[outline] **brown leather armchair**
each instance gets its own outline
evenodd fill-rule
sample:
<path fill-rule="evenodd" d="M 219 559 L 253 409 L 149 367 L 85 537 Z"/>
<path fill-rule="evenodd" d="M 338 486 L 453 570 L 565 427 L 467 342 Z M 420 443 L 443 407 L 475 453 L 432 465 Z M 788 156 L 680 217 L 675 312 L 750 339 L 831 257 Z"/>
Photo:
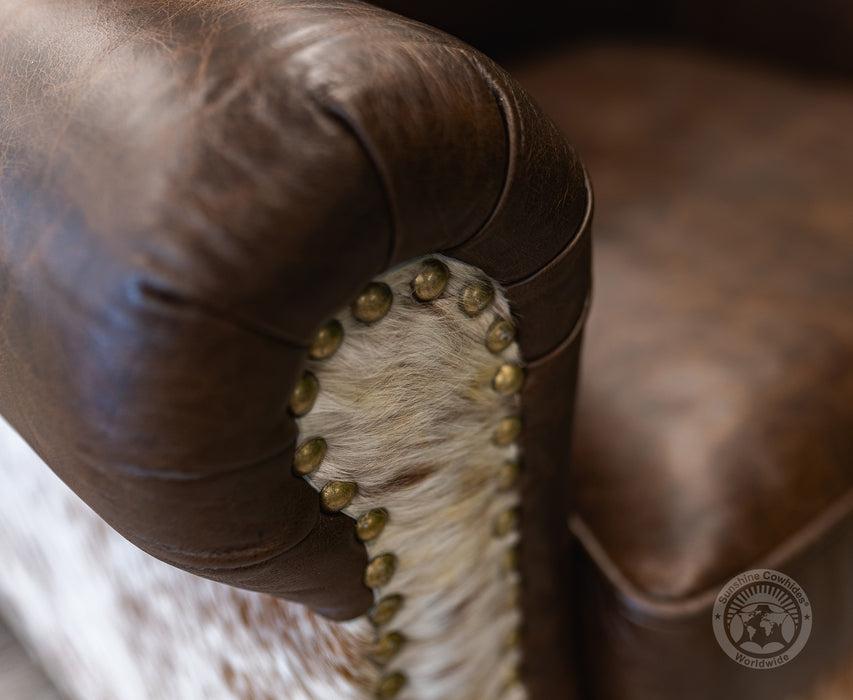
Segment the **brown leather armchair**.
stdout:
<path fill-rule="evenodd" d="M 717 18 L 699 18 L 674 1 L 635 11 L 617 4 L 518 10 L 509 3 L 386 4 L 464 36 L 507 62 L 513 76 L 447 34 L 357 2 L 0 0 L 0 411 L 5 419 L 0 448 L 6 484 L 0 545 L 11 570 L 0 582 L 10 616 L 70 693 L 90 697 L 606 699 L 847 696 L 838 671 L 853 658 L 853 164 L 850 16 L 832 5 L 779 7 L 772 23 L 760 3 L 720 5 Z M 814 615 L 808 642 L 782 666 L 759 670 L 731 660 L 715 637 L 714 608 L 728 581 L 750 570 L 779 570 L 807 593 Z M 595 298 L 586 333 L 576 421 L 573 410 L 581 336 L 589 306 L 591 189 L 569 139 L 579 149 L 596 188 Z M 49 476 L 40 459 L 122 536 L 174 569 L 130 550 Z M 99 664 L 99 635 L 123 661 Z M 835 79 L 788 72 L 792 62 Z"/>

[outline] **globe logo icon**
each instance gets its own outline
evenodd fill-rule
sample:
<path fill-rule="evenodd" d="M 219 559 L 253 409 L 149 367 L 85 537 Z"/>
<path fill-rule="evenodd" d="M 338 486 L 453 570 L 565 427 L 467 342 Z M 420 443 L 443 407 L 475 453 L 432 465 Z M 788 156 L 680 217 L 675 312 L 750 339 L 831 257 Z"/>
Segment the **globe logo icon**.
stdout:
<path fill-rule="evenodd" d="M 745 666 L 758 669 L 774 668 L 784 664 L 798 654 L 807 641 L 811 628 L 811 606 L 803 590 L 788 575 L 772 570 L 754 570 L 735 577 L 721 591 L 714 606 L 713 617 L 714 632 L 721 647 L 732 659 Z"/>
<path fill-rule="evenodd" d="M 787 593 L 779 588 L 764 584 L 742 592 L 727 610 L 729 637 L 734 644 L 744 651 L 756 654 L 774 654 L 789 648 L 794 641 L 799 624 L 799 612 L 795 602 Z"/>

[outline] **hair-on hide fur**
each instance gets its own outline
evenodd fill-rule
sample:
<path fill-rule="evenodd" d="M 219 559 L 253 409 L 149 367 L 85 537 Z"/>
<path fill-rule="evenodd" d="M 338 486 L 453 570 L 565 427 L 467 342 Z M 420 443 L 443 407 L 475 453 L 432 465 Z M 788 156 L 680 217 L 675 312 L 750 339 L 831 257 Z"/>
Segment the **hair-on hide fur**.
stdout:
<path fill-rule="evenodd" d="M 516 456 L 516 447 L 495 447 L 490 438 L 500 419 L 517 411 L 517 397 L 500 397 L 490 385 L 499 364 L 519 359 L 514 344 L 497 357 L 483 345 L 487 329 L 496 316 L 510 317 L 501 293 L 481 316 L 470 318 L 458 306 L 458 296 L 467 282 L 484 277 L 475 269 L 444 258 L 451 272 L 447 290 L 437 301 L 422 303 L 412 298 L 410 284 L 421 265 L 416 261 L 382 276 L 395 293 L 388 316 L 370 326 L 356 322 L 347 308 L 337 315 L 345 330 L 343 345 L 331 359 L 308 363 L 321 384 L 314 410 L 300 420 L 301 438 L 321 436 L 329 443 L 326 459 L 309 480 L 319 489 L 328 480 L 356 481 L 359 493 L 346 511 L 356 518 L 371 508 L 384 507 L 391 516 L 383 533 L 368 545 L 370 556 L 390 551 L 400 559 L 397 573 L 379 595 L 402 594 L 406 602 L 391 623 L 377 632 L 365 617 L 346 623 L 329 622 L 300 606 L 194 577 L 151 558 L 118 536 L 73 495 L 7 425 L 0 420 L 0 549 L 4 560 L 0 600 L 12 622 L 68 694 L 82 700 L 216 700 L 370 700 L 382 675 L 402 670 L 409 678 L 399 700 L 523 700 L 523 687 L 505 681 L 519 661 L 517 648 L 504 642 L 520 622 L 512 595 L 519 576 L 502 572 L 501 562 L 518 535 L 494 536 L 493 519 L 519 502 L 516 492 L 497 489 L 501 463 Z M 378 632 L 400 631 L 408 642 L 386 669 L 375 666 L 367 657 Z"/>
<path fill-rule="evenodd" d="M 501 293 L 484 313 L 471 319 L 459 308 L 459 299 L 466 285 L 484 277 L 476 268 L 442 257 L 451 272 L 446 291 L 438 300 L 423 303 L 412 297 L 411 282 L 421 267 L 417 261 L 382 276 L 395 294 L 387 317 L 366 327 L 344 312 L 337 317 L 344 327 L 344 342 L 333 358 L 308 364 L 321 383 L 316 406 L 300 422 L 301 439 L 324 437 L 329 445 L 324 462 L 309 480 L 319 489 L 329 480 L 357 482 L 359 494 L 345 512 L 357 518 L 373 507 L 387 508 L 390 520 L 379 538 L 367 544 L 370 556 L 391 552 L 399 558 L 398 572 L 380 595 L 401 594 L 407 602 L 387 629 L 400 631 L 409 641 L 387 670 L 405 672 L 410 681 L 400 700 L 516 700 L 525 697 L 520 686 L 507 685 L 507 678 L 519 661 L 517 649 L 505 649 L 505 640 L 521 622 L 511 596 L 518 575 L 502 573 L 501 562 L 517 535 L 496 538 L 491 529 L 499 514 L 518 505 L 517 492 L 498 490 L 498 477 L 502 463 L 517 456 L 516 446 L 496 447 L 490 439 L 501 418 L 518 412 L 517 397 L 499 397 L 490 382 L 501 363 L 520 360 L 516 344 L 494 356 L 484 345 L 489 325 L 498 317 L 510 319 L 509 307 Z"/>

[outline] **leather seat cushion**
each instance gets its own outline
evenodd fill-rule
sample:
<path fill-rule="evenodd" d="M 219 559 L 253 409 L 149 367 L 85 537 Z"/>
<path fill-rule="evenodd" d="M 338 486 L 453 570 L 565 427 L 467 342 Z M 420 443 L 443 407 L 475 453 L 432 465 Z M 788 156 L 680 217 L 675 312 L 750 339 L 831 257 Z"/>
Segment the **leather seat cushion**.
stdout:
<path fill-rule="evenodd" d="M 762 697 L 780 697 L 807 684 L 853 642 L 853 429 L 853 85 L 809 80 L 682 50 L 632 46 L 599 46 L 557 54 L 516 68 L 516 75 L 573 141 L 589 168 L 597 196 L 594 226 L 595 292 L 584 350 L 576 429 L 574 529 L 582 545 L 585 635 L 591 698 L 743 697 L 752 688 Z M 739 668 L 715 646 L 710 611 L 717 592 L 734 575 L 758 567 L 778 568 L 800 580 L 816 609 L 811 640 L 798 659 L 769 674 Z"/>

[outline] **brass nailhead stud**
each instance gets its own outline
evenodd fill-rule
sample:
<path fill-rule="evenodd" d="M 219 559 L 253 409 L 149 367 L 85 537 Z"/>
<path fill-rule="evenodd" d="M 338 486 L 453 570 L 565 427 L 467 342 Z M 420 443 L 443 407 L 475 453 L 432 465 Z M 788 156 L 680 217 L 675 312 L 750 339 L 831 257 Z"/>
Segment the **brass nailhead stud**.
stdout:
<path fill-rule="evenodd" d="M 515 338 L 515 328 L 513 324 L 503 319 L 498 318 L 492 323 L 487 332 L 486 339 L 486 346 L 488 350 L 494 354 L 500 353 L 512 343 Z"/>
<path fill-rule="evenodd" d="M 318 333 L 309 349 L 309 358 L 316 360 L 321 360 L 329 358 L 337 351 L 341 344 L 343 339 L 343 326 L 338 320 L 332 320 L 323 327 Z"/>
<path fill-rule="evenodd" d="M 380 587 L 389 583 L 395 573 L 397 566 L 397 559 L 395 555 L 387 553 L 376 557 L 369 562 L 365 571 L 364 582 L 367 587 L 372 588 Z"/>
<path fill-rule="evenodd" d="M 507 446 L 513 443 L 521 434 L 521 419 L 512 415 L 501 420 L 492 437 L 492 441 L 498 446 Z"/>
<path fill-rule="evenodd" d="M 513 546 L 505 551 L 501 563 L 501 568 L 506 575 L 514 572 L 518 569 L 518 552 L 517 547 Z"/>
<path fill-rule="evenodd" d="M 324 485 L 320 493 L 320 499 L 322 508 L 328 512 L 338 512 L 350 504 L 357 492 L 357 486 L 354 482 L 330 481 Z"/>
<path fill-rule="evenodd" d="M 389 515 L 387 510 L 383 508 L 371 509 L 357 521 L 356 531 L 356 535 L 360 541 L 365 542 L 372 540 L 379 536 L 383 530 L 388 520 Z"/>
<path fill-rule="evenodd" d="M 491 303 L 494 297 L 494 287 L 488 282 L 482 280 L 478 280 L 469 284 L 463 291 L 460 301 L 460 307 L 468 316 L 473 317 L 478 315 L 484 311 Z"/>
<path fill-rule="evenodd" d="M 393 297 L 391 289 L 387 284 L 380 282 L 373 282 L 367 286 L 351 305 L 353 316 L 359 321 L 366 324 L 373 323 L 383 318 L 388 312 L 392 304 Z"/>
<path fill-rule="evenodd" d="M 504 683 L 504 687 L 508 688 L 515 685 L 521 681 L 521 675 L 519 669 L 516 667 L 512 667 L 505 673 L 503 681 Z"/>
<path fill-rule="evenodd" d="M 302 375 L 293 392 L 290 402 L 289 407 L 292 414 L 298 417 L 304 416 L 312 409 L 319 393 L 319 383 L 316 376 L 312 373 L 307 371 Z"/>
<path fill-rule="evenodd" d="M 505 491 L 512 489 L 517 482 L 520 472 L 520 467 L 518 461 L 512 460 L 508 460 L 503 463 L 500 470 L 498 481 L 498 490 Z"/>
<path fill-rule="evenodd" d="M 521 602 L 521 587 L 517 582 L 511 585 L 509 593 L 509 602 L 511 606 L 515 608 L 519 606 Z"/>
<path fill-rule="evenodd" d="M 407 683 L 407 678 L 402 672 L 396 672 L 381 679 L 376 694 L 377 700 L 391 700 L 397 696 Z"/>
<path fill-rule="evenodd" d="M 522 385 L 524 377 L 524 373 L 522 369 L 518 364 L 512 363 L 507 363 L 500 366 L 496 372 L 492 382 L 492 386 L 497 393 L 505 396 L 514 394 L 518 392 Z"/>
<path fill-rule="evenodd" d="M 303 442 L 297 449 L 294 456 L 293 469 L 294 473 L 303 476 L 309 474 L 318 468 L 325 456 L 327 451 L 327 444 L 325 440 L 321 438 L 316 438 Z"/>
<path fill-rule="evenodd" d="M 376 603 L 371 609 L 368 614 L 368 618 L 374 626 L 379 627 L 388 623 L 392 620 L 403 606 L 404 600 L 401 595 L 395 594 L 383 598 Z"/>
<path fill-rule="evenodd" d="M 518 627 L 513 627 L 505 636 L 503 642 L 503 647 L 506 652 L 518 646 L 520 639 L 520 631 Z"/>
<path fill-rule="evenodd" d="M 447 285 L 449 275 L 449 271 L 446 265 L 442 262 L 436 259 L 429 259 L 423 263 L 420 271 L 413 281 L 412 286 L 414 297 L 420 301 L 431 301 L 439 297 L 444 291 Z"/>
<path fill-rule="evenodd" d="M 493 523 L 493 532 L 496 537 L 502 537 L 507 535 L 516 529 L 518 518 L 518 513 L 517 509 L 513 508 L 502 512 L 495 519 Z"/>
<path fill-rule="evenodd" d="M 394 632 L 384 633 L 373 646 L 369 653 L 369 658 L 375 663 L 379 665 L 384 665 L 390 662 L 402 649 L 406 641 L 405 637 L 399 632 Z"/>

